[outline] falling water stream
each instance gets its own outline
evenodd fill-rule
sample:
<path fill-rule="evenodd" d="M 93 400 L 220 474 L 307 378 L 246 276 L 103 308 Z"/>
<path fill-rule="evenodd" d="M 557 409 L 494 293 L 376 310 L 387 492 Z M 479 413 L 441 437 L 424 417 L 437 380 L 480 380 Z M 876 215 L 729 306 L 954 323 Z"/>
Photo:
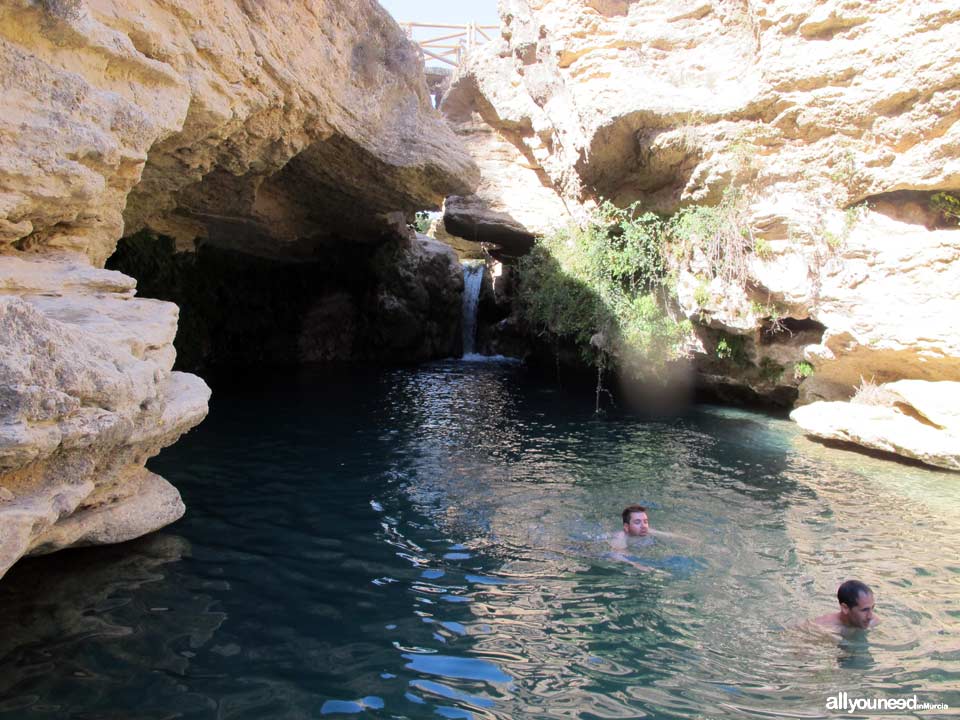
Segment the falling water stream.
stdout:
<path fill-rule="evenodd" d="M 813 718 L 851 716 L 827 708 L 835 694 L 947 703 L 950 711 L 887 713 L 890 717 L 931 717 L 960 708 L 960 476 L 815 444 L 784 419 L 706 406 L 675 417 L 594 416 L 592 398 L 560 391 L 505 362 L 443 362 L 412 369 L 341 376 L 318 372 L 279 377 L 215 378 L 210 418 L 148 464 L 180 488 L 189 510 L 181 522 L 126 545 L 70 551 L 23 561 L 0 582 L 0 718 L 298 718 L 367 716 L 389 718 Z M 845 639 L 805 629 L 803 620 L 835 609 L 836 585 L 855 576 L 875 587 L 880 627 Z M 644 572 L 610 557 L 605 536 L 619 527 L 619 510 L 632 501 L 647 504 L 653 526 L 683 536 L 630 550 L 652 570 Z"/>
<path fill-rule="evenodd" d="M 475 261 L 469 260 L 462 262 L 464 284 L 463 299 L 463 356 L 470 356 L 475 354 L 475 340 L 477 324 L 477 317 L 478 303 L 485 265 L 483 261 Z"/>

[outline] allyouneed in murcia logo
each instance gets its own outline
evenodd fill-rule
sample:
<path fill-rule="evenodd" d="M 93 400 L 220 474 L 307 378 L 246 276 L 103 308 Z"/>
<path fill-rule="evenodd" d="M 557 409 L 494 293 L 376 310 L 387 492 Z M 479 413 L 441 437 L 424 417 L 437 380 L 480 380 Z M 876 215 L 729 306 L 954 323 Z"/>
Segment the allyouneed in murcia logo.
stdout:
<path fill-rule="evenodd" d="M 843 711 L 851 714 L 855 712 L 886 710 L 946 710 L 949 706 L 944 703 L 933 703 L 922 701 L 915 695 L 906 697 L 892 698 L 861 697 L 851 696 L 847 691 L 842 691 L 826 699 L 826 710 Z"/>

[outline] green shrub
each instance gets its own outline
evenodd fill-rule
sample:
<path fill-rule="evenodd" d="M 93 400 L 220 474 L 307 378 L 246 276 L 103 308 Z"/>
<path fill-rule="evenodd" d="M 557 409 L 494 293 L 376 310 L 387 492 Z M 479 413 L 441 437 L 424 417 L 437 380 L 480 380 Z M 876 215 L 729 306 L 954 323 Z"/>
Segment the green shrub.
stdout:
<path fill-rule="evenodd" d="M 745 366 L 749 364 L 746 350 L 745 341 L 742 336 L 725 334 L 718 340 L 715 351 L 719 359 L 731 362 L 736 365 L 741 366 Z"/>
<path fill-rule="evenodd" d="M 834 165 L 834 169 L 827 175 L 830 179 L 852 192 L 857 182 L 859 170 L 855 154 L 852 149 L 845 149 L 842 156 Z"/>
<path fill-rule="evenodd" d="M 784 367 L 769 357 L 764 357 L 760 363 L 759 367 L 761 379 L 771 383 L 778 383 L 783 375 Z"/>
<path fill-rule="evenodd" d="M 686 257 L 695 246 L 709 259 L 711 277 L 702 280 L 693 297 L 701 307 L 710 301 L 708 282 L 714 277 L 742 285 L 746 283 L 750 254 L 769 251 L 764 241 L 755 239 L 747 221 L 747 198 L 738 188 L 728 188 L 718 206 L 687 206 L 668 218 L 638 211 L 637 203 L 623 210 L 605 200 L 583 227 L 567 227 L 540 238 L 531 252 L 520 261 L 518 305 L 521 314 L 534 329 L 551 340 L 574 342 L 585 361 L 599 368 L 618 366 L 637 376 L 658 376 L 669 361 L 677 357 L 692 328 L 689 320 L 676 321 L 667 310 L 676 280 L 667 267 L 666 254 L 671 251 L 678 260 Z M 729 359 L 739 364 L 747 363 L 742 337 L 727 340 Z"/>
<path fill-rule="evenodd" d="M 717 206 L 689 206 L 678 211 L 667 223 L 667 231 L 672 241 L 687 249 L 693 244 L 699 246 L 707 257 L 714 277 L 719 277 L 725 281 L 743 286 L 746 282 L 749 268 L 749 256 L 756 244 L 751 227 L 747 224 L 748 202 L 743 191 L 735 187 L 727 187 L 722 200 Z"/>
<path fill-rule="evenodd" d="M 802 380 L 811 376 L 814 374 L 814 367 L 808 361 L 799 361 L 794 364 L 794 377 L 798 380 Z"/>
<path fill-rule="evenodd" d="M 706 281 L 701 280 L 694 291 L 694 299 L 698 306 L 703 307 L 707 305 L 711 299 L 709 291 L 709 287 Z"/>
<path fill-rule="evenodd" d="M 431 219 L 429 213 L 425 211 L 419 211 L 415 213 L 414 222 L 409 225 L 420 234 L 425 234 L 429 231 L 431 224 Z"/>
<path fill-rule="evenodd" d="M 960 199 L 952 194 L 944 192 L 940 192 L 931 196 L 930 203 L 931 208 L 946 217 L 960 223 Z"/>
<path fill-rule="evenodd" d="M 768 241 L 763 238 L 755 238 L 753 250 L 756 256 L 763 260 L 770 260 L 773 256 L 773 251 Z"/>
<path fill-rule="evenodd" d="M 690 322 L 674 320 L 665 309 L 669 294 L 667 269 L 663 254 L 665 225 L 661 218 L 651 213 L 638 214 L 635 205 L 623 210 L 605 201 L 584 226 L 566 228 L 539 239 L 532 251 L 520 261 L 519 310 L 526 320 L 541 333 L 555 340 L 572 341 L 579 349 L 584 360 L 597 367 L 618 366 L 639 377 L 657 377 L 670 360 L 677 358 L 690 329 Z"/>
<path fill-rule="evenodd" d="M 726 339 L 722 338 L 718 343 L 716 349 L 717 356 L 721 359 L 729 359 L 732 355 L 732 347 L 728 343 Z"/>
<path fill-rule="evenodd" d="M 851 233 L 854 228 L 864 217 L 870 206 L 865 202 L 848 207 L 844 211 L 843 223 L 839 234 L 823 228 L 822 232 L 823 236 L 826 241 L 829 248 L 834 251 L 838 250 L 843 247 L 849 238 Z"/>

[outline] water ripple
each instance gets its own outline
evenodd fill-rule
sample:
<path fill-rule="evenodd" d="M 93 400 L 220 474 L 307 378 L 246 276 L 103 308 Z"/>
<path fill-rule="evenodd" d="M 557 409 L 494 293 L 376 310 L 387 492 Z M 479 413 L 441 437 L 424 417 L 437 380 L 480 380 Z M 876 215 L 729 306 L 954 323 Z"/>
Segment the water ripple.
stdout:
<path fill-rule="evenodd" d="M 538 384 L 514 364 L 445 363 L 345 380 L 307 375 L 278 379 L 273 387 L 215 385 L 214 411 L 205 423 L 150 464 L 180 488 L 190 511 L 181 523 L 151 537 L 121 546 L 64 553 L 21 563 L 4 580 L 0 611 L 7 622 L 0 639 L 0 716 L 40 718 L 130 716 L 149 718 L 293 718 L 362 713 L 380 717 L 569 718 L 825 718 L 827 698 L 839 690 L 960 705 L 960 485 L 954 476 L 826 448 L 808 441 L 787 422 L 750 413 L 707 407 L 671 419 L 594 418 L 591 402 Z M 854 575 L 874 585 L 882 624 L 866 636 L 841 638 L 807 628 L 805 619 L 834 610 L 836 585 Z M 635 501 L 649 505 L 653 526 L 679 535 L 629 550 L 651 573 L 612 558 L 606 536 L 618 528 L 620 508 Z"/>

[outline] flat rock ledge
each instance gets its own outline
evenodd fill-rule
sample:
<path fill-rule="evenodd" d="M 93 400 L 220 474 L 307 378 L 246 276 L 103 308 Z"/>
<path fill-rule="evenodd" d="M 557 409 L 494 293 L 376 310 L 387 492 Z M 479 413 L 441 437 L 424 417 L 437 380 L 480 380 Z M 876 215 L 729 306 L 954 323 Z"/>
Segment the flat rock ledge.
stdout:
<path fill-rule="evenodd" d="M 937 467 L 960 471 L 960 382 L 928 382 L 916 380 L 904 380 L 880 385 L 876 394 L 882 404 L 867 404 L 855 402 L 817 402 L 795 409 L 790 416 L 805 432 L 818 438 L 854 443 L 869 448 L 894 453 Z"/>
<path fill-rule="evenodd" d="M 71 546 L 122 542 L 151 532 L 180 518 L 185 510 L 177 490 L 164 479 L 145 469 L 144 463 L 206 417 L 210 390 L 199 377 L 171 371 L 175 355 L 172 344 L 179 312 L 175 304 L 134 297 L 135 281 L 120 273 L 92 268 L 82 256 L 41 257 L 22 254 L 0 256 L 0 395 L 0 578 L 20 557 L 47 553 Z"/>

